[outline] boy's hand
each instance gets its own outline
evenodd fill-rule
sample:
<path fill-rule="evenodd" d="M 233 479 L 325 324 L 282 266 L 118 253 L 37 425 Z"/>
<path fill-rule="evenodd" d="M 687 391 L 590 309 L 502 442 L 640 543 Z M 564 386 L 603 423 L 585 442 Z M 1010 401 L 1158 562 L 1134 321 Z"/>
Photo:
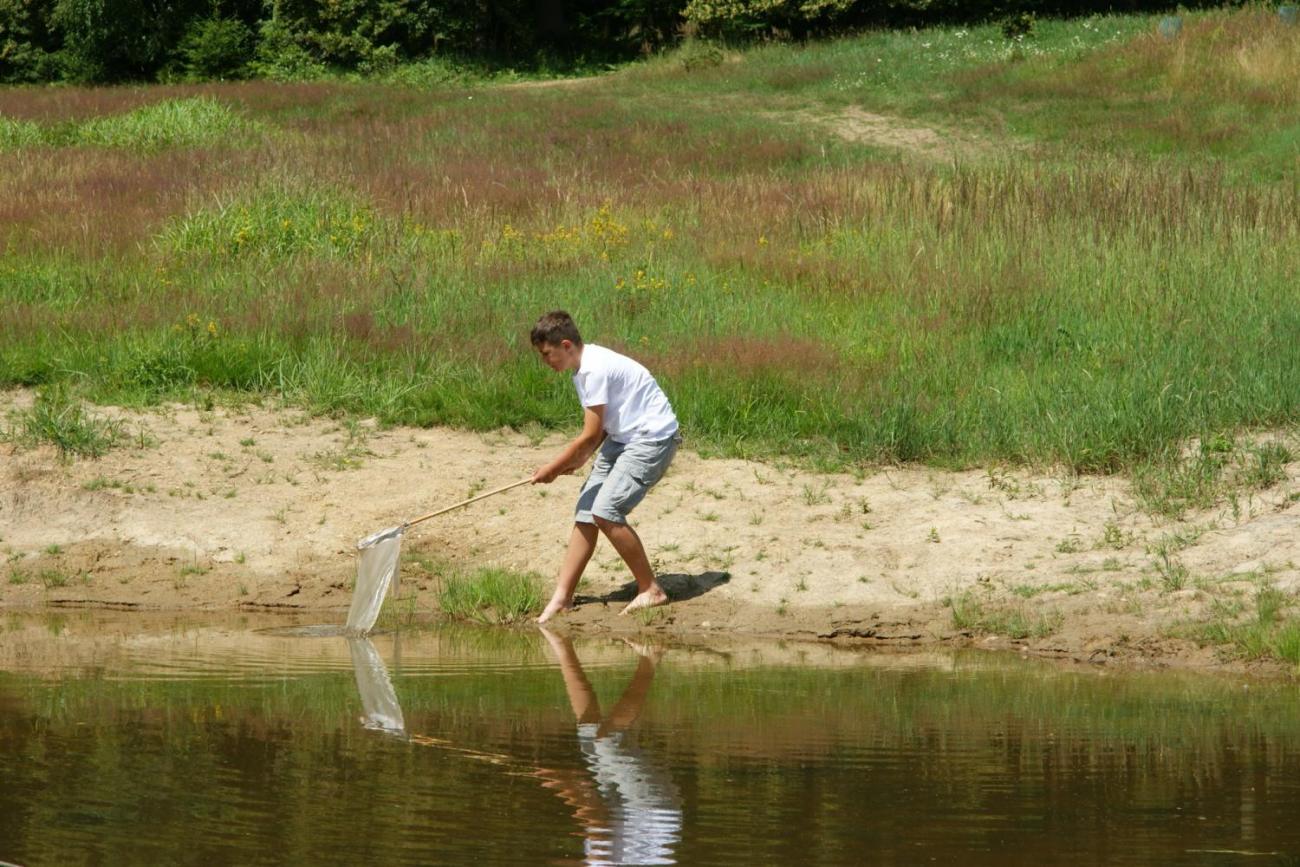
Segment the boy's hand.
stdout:
<path fill-rule="evenodd" d="M 533 484 L 549 484 L 561 473 L 551 465 L 549 464 L 537 469 L 534 473 L 532 479 Z"/>

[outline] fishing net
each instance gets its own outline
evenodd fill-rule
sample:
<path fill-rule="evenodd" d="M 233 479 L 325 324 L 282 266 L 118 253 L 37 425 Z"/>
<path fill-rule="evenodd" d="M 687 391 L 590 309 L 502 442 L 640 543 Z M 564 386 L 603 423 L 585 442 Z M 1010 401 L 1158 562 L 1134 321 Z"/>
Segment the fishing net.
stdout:
<path fill-rule="evenodd" d="M 349 634 L 364 635 L 372 629 L 376 621 L 386 594 L 396 596 L 398 588 L 398 572 L 401 540 L 407 525 L 401 525 L 381 531 L 359 541 L 358 573 L 345 628 Z"/>

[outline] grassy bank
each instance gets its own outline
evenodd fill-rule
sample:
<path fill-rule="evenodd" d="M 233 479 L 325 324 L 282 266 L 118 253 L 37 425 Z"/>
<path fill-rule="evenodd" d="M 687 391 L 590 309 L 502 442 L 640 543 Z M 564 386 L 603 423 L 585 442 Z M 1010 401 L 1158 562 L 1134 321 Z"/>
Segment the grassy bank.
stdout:
<path fill-rule="evenodd" d="M 762 48 L 738 59 L 667 57 L 574 90 L 253 84 L 106 91 L 14 90 L 0 94 L 0 297 L 0 385 L 69 384 L 88 399 L 138 404 L 167 399 L 275 394 L 318 411 L 374 415 L 387 422 L 493 427 L 572 422 L 571 387 L 532 358 L 525 332 L 540 310 L 568 307 L 592 340 L 629 350 L 661 376 L 695 446 L 731 454 L 804 456 L 829 466 L 875 460 L 1059 462 L 1083 472 L 1133 469 L 1167 460 L 1186 438 L 1295 423 L 1300 413 L 1300 320 L 1293 293 L 1300 262 L 1295 78 L 1284 74 L 1300 40 L 1263 11 L 1193 15 L 1178 40 L 1157 39 L 1147 18 L 1047 22 L 1018 50 L 990 28 L 875 35 L 805 48 Z M 907 124 L 960 128 L 977 144 L 956 163 L 835 134 L 846 108 L 903 115 Z M 1241 98 L 1250 98 L 1251 123 L 1234 119 Z"/>

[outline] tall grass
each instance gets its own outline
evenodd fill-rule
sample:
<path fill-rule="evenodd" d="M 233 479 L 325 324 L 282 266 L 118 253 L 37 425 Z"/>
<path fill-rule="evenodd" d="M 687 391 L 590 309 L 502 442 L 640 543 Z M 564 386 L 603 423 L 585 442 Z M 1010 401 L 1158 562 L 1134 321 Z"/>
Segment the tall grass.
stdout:
<path fill-rule="evenodd" d="M 216 144 L 257 131 L 258 125 L 245 119 L 223 102 L 206 96 L 158 101 L 120 114 L 93 117 L 82 121 L 42 124 L 29 120 L 0 117 L 0 148 L 89 146 L 131 148 L 147 151 L 165 147 L 192 147 Z"/>
<path fill-rule="evenodd" d="M 960 123 L 977 122 L 946 95 L 977 86 L 1011 100 L 1024 67 L 1061 82 L 1088 64 L 1104 63 L 1114 87 L 1137 99 L 1150 77 L 1124 74 L 1135 52 L 1166 50 L 1146 39 L 1147 19 L 1045 23 L 1038 38 L 1054 47 L 1019 60 L 947 47 L 942 63 L 887 64 L 900 78 L 886 87 L 835 89 L 833 83 L 868 59 L 991 38 L 982 31 L 871 35 L 806 49 L 760 48 L 737 62 L 691 68 L 665 61 L 585 87 L 582 100 L 561 89 L 406 90 L 377 85 L 292 91 L 291 105 L 270 84 L 207 88 L 196 99 L 225 104 L 270 132 L 213 151 L 30 148 L 0 152 L 0 213 L 10 227 L 0 259 L 0 384 L 37 384 L 76 378 L 94 399 L 145 403 L 210 389 L 276 393 L 317 410 L 371 414 L 389 422 L 475 426 L 573 423 L 570 386 L 538 363 L 524 335 L 539 311 L 570 308 L 589 338 L 643 359 L 664 383 L 696 447 L 735 455 L 800 455 L 830 466 L 874 460 L 1059 462 L 1083 472 L 1175 466 L 1183 442 L 1245 427 L 1294 425 L 1300 412 L 1300 323 L 1292 286 L 1300 265 L 1300 205 L 1295 176 L 1240 182 L 1258 148 L 1225 155 L 1192 141 L 1176 160 L 1144 153 L 1128 130 L 1122 156 L 1071 146 L 1070 92 L 1044 90 L 1017 131 L 1047 143 L 1037 152 L 1005 147 L 958 166 L 895 158 L 786 120 L 772 94 L 795 94 L 826 109 L 897 93 L 896 108 Z M 1243 13 L 1220 17 L 1245 49 L 1283 39 Z M 1188 56 L 1202 57 L 1219 32 L 1195 23 L 1187 28 Z M 1283 126 L 1290 98 L 1259 104 L 1264 123 Z M 1192 81 L 1202 102 L 1236 96 Z"/>

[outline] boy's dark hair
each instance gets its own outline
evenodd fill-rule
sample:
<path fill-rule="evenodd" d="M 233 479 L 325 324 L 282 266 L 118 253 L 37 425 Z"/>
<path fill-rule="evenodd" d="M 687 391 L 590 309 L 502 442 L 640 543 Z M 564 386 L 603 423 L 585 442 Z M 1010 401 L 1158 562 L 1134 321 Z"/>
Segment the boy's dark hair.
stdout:
<path fill-rule="evenodd" d="M 557 346 L 564 340 L 569 340 L 576 346 L 582 346 L 583 342 L 573 318 L 566 311 L 556 310 L 542 315 L 532 329 L 530 336 L 531 342 L 535 347 L 545 343 Z"/>

